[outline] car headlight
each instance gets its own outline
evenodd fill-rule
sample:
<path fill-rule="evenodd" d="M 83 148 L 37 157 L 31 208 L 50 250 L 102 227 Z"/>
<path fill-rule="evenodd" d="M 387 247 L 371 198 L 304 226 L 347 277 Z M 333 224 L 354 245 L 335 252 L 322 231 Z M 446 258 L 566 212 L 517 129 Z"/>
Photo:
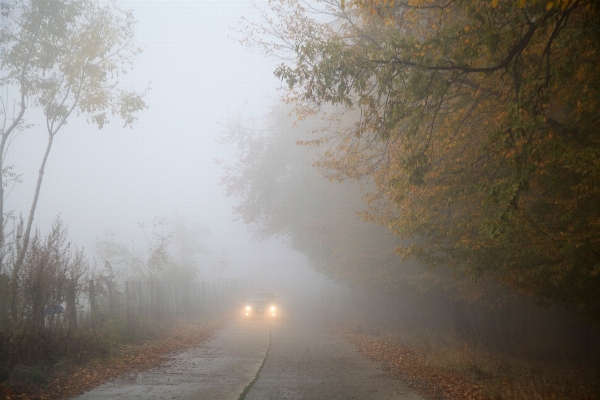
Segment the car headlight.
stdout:
<path fill-rule="evenodd" d="M 276 308 L 275 306 L 271 306 L 270 309 L 271 312 L 273 312 L 277 309 Z"/>
<path fill-rule="evenodd" d="M 246 311 L 251 311 L 252 309 L 252 307 L 251 306 L 247 306 L 245 307 Z"/>

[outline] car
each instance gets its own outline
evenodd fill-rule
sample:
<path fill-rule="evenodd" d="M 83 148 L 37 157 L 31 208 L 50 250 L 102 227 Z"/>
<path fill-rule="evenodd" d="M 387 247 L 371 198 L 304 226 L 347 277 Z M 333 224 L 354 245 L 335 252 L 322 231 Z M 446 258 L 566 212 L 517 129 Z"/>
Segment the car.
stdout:
<path fill-rule="evenodd" d="M 244 314 L 246 318 L 257 317 L 275 318 L 278 314 L 278 302 L 273 293 L 253 293 L 246 302 L 244 308 Z"/>

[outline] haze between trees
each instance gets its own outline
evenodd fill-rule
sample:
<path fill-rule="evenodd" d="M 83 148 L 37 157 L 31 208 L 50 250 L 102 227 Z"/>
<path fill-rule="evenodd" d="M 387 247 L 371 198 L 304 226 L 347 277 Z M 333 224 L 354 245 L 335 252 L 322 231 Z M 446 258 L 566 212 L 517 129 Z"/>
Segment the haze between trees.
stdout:
<path fill-rule="evenodd" d="M 549 302 L 574 307 L 593 321 L 600 320 L 600 150 L 599 121 L 600 61 L 598 13 L 592 1 L 529 2 L 521 1 L 447 1 L 429 0 L 404 2 L 323 0 L 309 3 L 298 1 L 270 1 L 261 22 L 243 21 L 241 28 L 246 44 L 282 61 L 274 72 L 285 84 L 285 101 L 292 105 L 299 122 L 319 114 L 329 124 L 307 139 L 299 138 L 299 144 L 321 146 L 320 156 L 315 163 L 326 177 L 336 181 L 353 180 L 370 182 L 362 218 L 385 226 L 402 240 L 394 248 L 403 260 L 414 259 L 428 266 L 449 267 L 454 276 L 482 282 L 499 282 L 539 302 Z M 244 218 L 271 226 L 269 215 L 254 214 L 244 205 L 239 210 Z M 246 206 L 258 200 L 241 190 Z"/>

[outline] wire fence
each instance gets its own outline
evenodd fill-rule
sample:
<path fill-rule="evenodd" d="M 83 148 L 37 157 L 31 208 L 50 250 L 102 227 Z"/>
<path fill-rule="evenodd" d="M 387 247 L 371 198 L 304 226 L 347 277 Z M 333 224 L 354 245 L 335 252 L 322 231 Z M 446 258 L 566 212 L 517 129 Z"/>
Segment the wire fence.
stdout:
<path fill-rule="evenodd" d="M 152 320 L 158 323 L 167 322 L 181 318 L 195 318 L 225 312 L 233 307 L 240 284 L 238 279 L 228 279 L 208 281 L 182 282 L 175 282 L 159 280 L 131 280 L 123 282 L 116 282 L 103 277 L 87 280 L 87 293 L 82 291 L 78 300 L 70 307 L 68 302 L 48 305 L 44 312 L 46 328 L 57 329 L 72 329 L 79 325 L 92 327 L 111 319 L 117 319 L 125 322 L 132 327 L 144 321 Z"/>

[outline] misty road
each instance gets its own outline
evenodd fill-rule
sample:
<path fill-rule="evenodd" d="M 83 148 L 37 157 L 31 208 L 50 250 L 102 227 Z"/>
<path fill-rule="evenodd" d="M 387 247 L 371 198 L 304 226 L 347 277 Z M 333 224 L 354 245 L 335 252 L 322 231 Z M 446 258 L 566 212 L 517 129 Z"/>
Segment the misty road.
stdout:
<path fill-rule="evenodd" d="M 110 381 L 76 398 L 91 400 L 118 398 L 127 399 L 243 399 L 251 400 L 264 399 L 396 399 L 415 400 L 424 398 L 388 375 L 355 350 L 353 346 L 331 332 L 309 311 L 294 316 L 289 313 L 278 321 L 253 320 L 247 321 L 237 318 L 229 322 L 202 346 L 176 355 L 167 363 L 160 367 L 129 377 L 121 377 Z"/>

